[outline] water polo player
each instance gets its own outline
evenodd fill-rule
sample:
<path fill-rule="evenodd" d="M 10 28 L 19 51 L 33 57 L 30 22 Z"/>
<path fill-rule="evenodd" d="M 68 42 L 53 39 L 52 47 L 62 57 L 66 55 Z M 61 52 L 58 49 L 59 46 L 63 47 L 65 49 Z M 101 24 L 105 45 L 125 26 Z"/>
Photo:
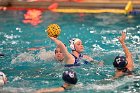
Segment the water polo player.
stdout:
<path fill-rule="evenodd" d="M 45 89 L 41 89 L 36 92 L 37 93 L 49 93 L 56 92 L 54 93 L 59 92 L 63 92 L 63 91 L 71 89 L 73 86 L 74 85 L 76 84 L 78 80 L 77 77 L 76 73 L 73 71 L 69 69 L 69 70 L 64 71 L 62 75 L 62 80 L 63 78 L 64 83 L 61 87 L 55 88 Z"/>
<path fill-rule="evenodd" d="M 4 73 L 0 71 L 0 87 L 1 87 L 5 86 L 3 85 L 7 83 L 7 78 L 5 74 Z"/>
<path fill-rule="evenodd" d="M 116 69 L 115 74 L 116 75 L 112 78 L 114 79 L 124 75 L 128 75 L 129 76 L 133 74 L 132 72 L 134 67 L 134 65 L 132 55 L 128 48 L 127 47 L 125 43 L 126 33 L 124 32 L 122 32 L 122 36 L 119 38 L 118 38 L 120 43 L 122 46 L 123 50 L 125 54 L 125 58 L 124 56 L 117 56 L 114 60 L 113 64 Z"/>
<path fill-rule="evenodd" d="M 51 40 L 53 40 L 60 49 L 62 52 L 64 56 L 64 62 L 66 62 L 66 65 L 64 65 L 68 67 L 75 66 L 80 66 L 81 62 L 80 64 L 80 59 L 84 59 L 84 63 L 87 64 L 87 60 L 89 62 L 94 62 L 92 58 L 86 55 L 82 55 L 81 53 L 81 51 L 82 53 L 84 48 L 81 40 L 77 38 L 72 38 L 74 39 L 70 40 L 71 45 L 70 46 L 73 51 L 73 53 L 72 54 L 68 52 L 68 51 L 64 44 L 59 40 L 57 40 L 59 39 L 53 36 L 50 36 L 48 35 Z M 55 29 L 55 27 L 57 31 L 57 28 L 56 27 L 58 26 L 56 26 L 52 28 Z M 54 31 L 53 29 L 52 31 Z M 100 65 L 100 62 L 99 63 Z"/>
<path fill-rule="evenodd" d="M 79 62 L 84 59 L 84 64 L 88 64 L 86 63 L 90 62 L 94 60 L 90 57 L 86 55 L 84 55 L 81 53 L 85 50 L 84 49 L 82 42 L 79 38 L 71 38 L 73 39 L 69 40 L 70 44 L 70 47 L 72 51 L 72 54 L 75 59 L 74 65 L 75 64 L 81 64 Z"/>
<path fill-rule="evenodd" d="M 73 39 L 69 40 L 70 44 L 70 47 L 72 51 L 72 55 L 74 56 L 75 60 L 74 64 L 81 64 L 80 61 L 83 61 L 85 65 L 86 64 L 90 62 L 97 63 L 100 65 L 103 65 L 103 62 L 98 62 L 94 60 L 90 57 L 87 55 L 82 54 L 83 50 L 84 52 L 84 47 L 81 40 L 78 38 L 71 38 Z"/>
<path fill-rule="evenodd" d="M 57 47 L 59 47 L 64 56 L 64 59 L 63 59 L 66 64 L 74 65 L 74 61 L 75 61 L 74 57 L 70 54 L 64 44 L 59 40 L 57 38 L 60 33 L 56 34 L 56 33 L 61 31 L 59 26 L 57 25 L 49 25 L 46 32 L 48 33 L 48 37 L 53 41 L 56 43 Z M 58 31 L 57 32 L 57 30 L 58 30 Z"/>

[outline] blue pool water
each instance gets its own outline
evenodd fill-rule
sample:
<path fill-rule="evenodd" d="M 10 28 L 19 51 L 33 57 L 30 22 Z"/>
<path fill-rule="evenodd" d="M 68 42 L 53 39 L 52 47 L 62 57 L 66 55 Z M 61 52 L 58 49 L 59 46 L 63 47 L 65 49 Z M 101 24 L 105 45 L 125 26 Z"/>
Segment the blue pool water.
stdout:
<path fill-rule="evenodd" d="M 126 43 L 131 52 L 132 52 L 135 64 L 135 72 L 138 76 L 140 72 L 139 66 L 140 68 L 140 16 L 132 16 L 132 17 L 124 15 L 118 14 L 111 14 L 107 13 L 101 14 L 67 14 L 61 13 L 43 12 L 42 18 L 43 22 L 37 26 L 33 26 L 30 24 L 25 24 L 21 21 L 24 19 L 24 15 L 27 11 L 0 11 L 0 53 L 4 53 L 5 57 L 0 57 L 0 70 L 6 74 L 8 79 L 8 83 L 0 90 L 4 93 L 32 93 L 37 89 L 44 88 L 57 87 L 63 84 L 61 77 L 62 72 L 66 69 L 62 66 L 64 65 L 53 60 L 55 44 L 46 36 L 45 30 L 48 25 L 52 23 L 56 23 L 60 25 L 62 30 L 61 34 L 58 38 L 67 45 L 69 51 L 70 51 L 69 44 L 69 39 L 76 37 L 80 38 L 83 42 L 85 49 L 84 53 L 87 54 L 96 60 L 104 61 L 104 67 L 97 66 L 96 64 L 88 65 L 84 65 L 73 69 L 77 72 L 79 80 L 77 85 L 73 89 L 69 91 L 64 91 L 67 93 L 118 93 L 139 93 L 140 89 L 140 83 L 139 79 L 133 78 L 124 77 L 114 81 L 106 80 L 114 75 L 114 69 L 112 65 L 113 60 L 116 55 L 121 54 L 123 55 L 122 49 L 117 39 L 121 31 L 127 31 L 127 36 Z M 31 51 L 27 51 L 28 48 L 36 47 L 46 46 L 46 49 Z"/>

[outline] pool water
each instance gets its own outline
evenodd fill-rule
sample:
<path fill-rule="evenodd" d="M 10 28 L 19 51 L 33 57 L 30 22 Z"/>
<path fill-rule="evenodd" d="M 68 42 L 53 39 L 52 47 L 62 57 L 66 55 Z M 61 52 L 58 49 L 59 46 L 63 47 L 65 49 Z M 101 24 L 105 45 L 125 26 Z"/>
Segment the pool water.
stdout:
<path fill-rule="evenodd" d="M 54 49 L 56 45 L 48 38 L 45 32 L 46 27 L 52 23 L 60 24 L 62 31 L 59 37 L 59 39 L 67 45 L 69 51 L 70 51 L 69 44 L 69 39 L 75 37 L 80 38 L 83 42 L 85 50 L 84 53 L 90 56 L 96 60 L 104 62 L 104 66 L 98 66 L 97 64 L 85 65 L 76 68 L 72 68 L 77 72 L 78 78 L 78 84 L 71 90 L 63 92 L 66 93 L 110 93 L 139 93 L 140 89 L 140 79 L 133 77 L 132 78 L 124 77 L 113 81 L 107 80 L 114 75 L 114 68 L 112 64 L 114 57 L 119 54 L 124 55 L 123 51 L 117 39 L 118 36 L 120 36 L 121 31 L 126 31 L 127 33 L 126 43 L 131 52 L 132 52 L 135 64 L 135 72 L 138 76 L 140 72 L 139 66 L 140 68 L 140 15 L 134 16 L 130 16 L 119 14 L 103 13 L 105 14 L 71 14 L 48 12 L 42 12 L 42 18 L 43 22 L 36 26 L 29 24 L 25 24 L 21 21 L 24 20 L 24 15 L 27 11 L 18 11 L 14 10 L 12 11 L 8 10 L 6 11 L 0 11 L 0 53 L 4 53 L 6 55 L 0 58 L 0 70 L 4 72 L 7 76 L 8 82 L 0 91 L 3 93 L 34 93 L 35 89 L 57 87 L 62 86 L 63 82 L 61 78 L 62 72 L 66 69 L 62 64 L 57 62 L 53 59 L 54 55 Z M 43 46 L 47 47 L 44 49 L 33 51 L 29 51 L 28 48 L 37 47 L 41 47 Z"/>

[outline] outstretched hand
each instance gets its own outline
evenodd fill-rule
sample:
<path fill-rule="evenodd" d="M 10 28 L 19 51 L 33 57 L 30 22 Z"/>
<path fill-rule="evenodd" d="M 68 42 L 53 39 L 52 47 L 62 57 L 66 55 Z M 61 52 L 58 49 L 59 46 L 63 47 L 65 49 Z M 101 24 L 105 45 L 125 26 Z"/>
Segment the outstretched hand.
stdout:
<path fill-rule="evenodd" d="M 124 32 L 122 32 L 120 37 L 118 39 L 122 44 L 124 42 L 126 37 L 126 33 Z"/>

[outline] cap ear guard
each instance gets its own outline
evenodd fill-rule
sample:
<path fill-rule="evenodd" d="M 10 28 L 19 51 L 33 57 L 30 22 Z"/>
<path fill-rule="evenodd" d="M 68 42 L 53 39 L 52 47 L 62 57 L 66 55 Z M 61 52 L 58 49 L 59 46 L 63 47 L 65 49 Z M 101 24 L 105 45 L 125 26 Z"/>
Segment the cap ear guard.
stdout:
<path fill-rule="evenodd" d="M 128 64 L 125 57 L 123 56 L 117 56 L 114 60 L 113 64 L 115 68 L 116 67 L 117 69 L 121 69 L 120 70 L 126 67 L 127 63 Z"/>
<path fill-rule="evenodd" d="M 70 48 L 73 50 L 76 50 L 74 44 L 79 41 L 82 41 L 78 38 L 71 38 L 73 39 L 69 40 L 70 44 Z"/>
<path fill-rule="evenodd" d="M 70 44 L 70 48 L 73 50 L 75 50 L 74 44 L 75 38 L 71 38 L 73 39 L 69 40 Z"/>

